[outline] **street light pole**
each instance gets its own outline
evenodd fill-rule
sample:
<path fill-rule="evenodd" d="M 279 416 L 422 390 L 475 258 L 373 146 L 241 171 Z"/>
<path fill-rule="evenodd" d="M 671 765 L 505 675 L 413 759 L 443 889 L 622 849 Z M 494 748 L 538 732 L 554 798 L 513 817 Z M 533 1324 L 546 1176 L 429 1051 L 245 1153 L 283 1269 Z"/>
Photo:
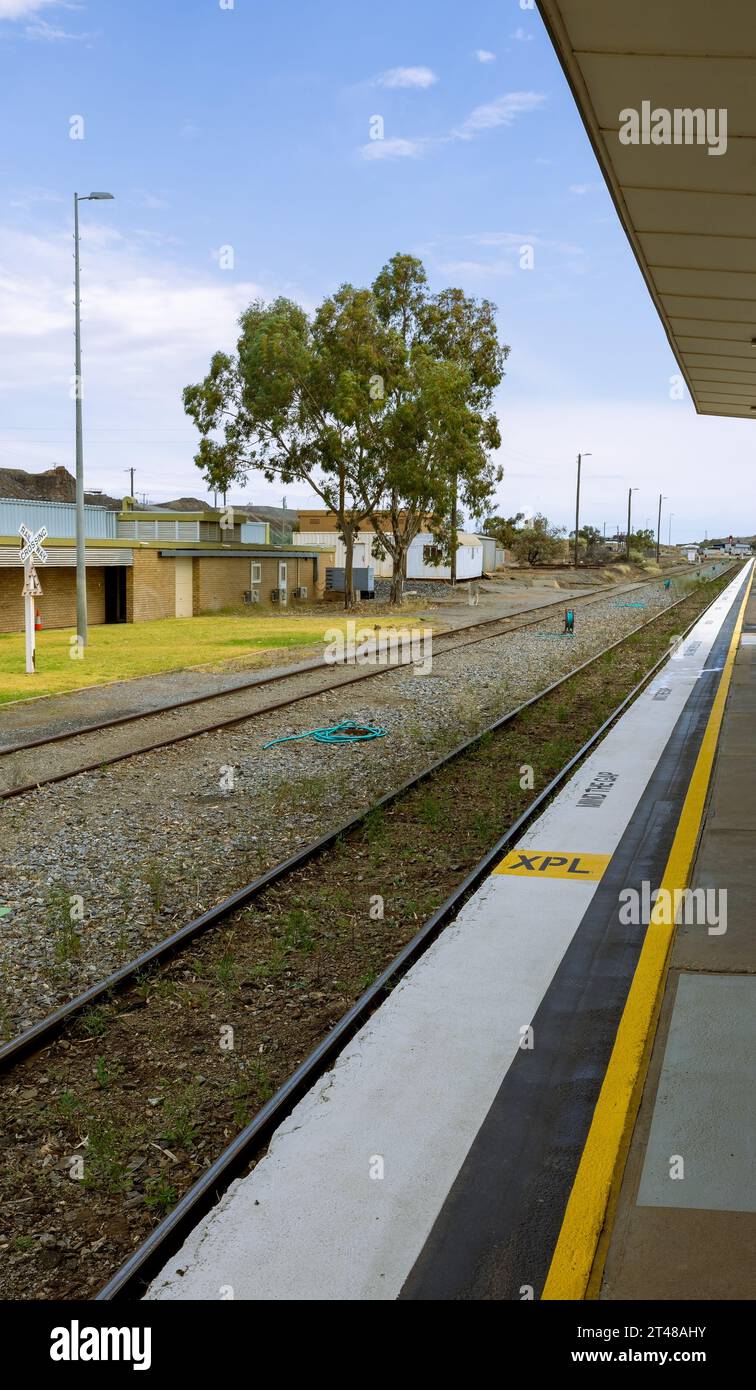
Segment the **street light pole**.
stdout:
<path fill-rule="evenodd" d="M 75 417 L 76 427 L 75 431 L 76 523 L 76 594 L 77 636 L 81 645 L 87 645 L 87 627 L 86 570 L 82 420 L 80 304 L 79 219 L 78 209 L 79 199 L 75 192 L 74 197 L 75 285 Z"/>
<path fill-rule="evenodd" d="M 581 467 L 582 457 L 591 457 L 590 452 L 583 455 L 579 453 L 577 457 L 576 509 L 574 551 L 574 567 L 578 569 L 578 551 L 580 494 L 581 476 Z"/>
<path fill-rule="evenodd" d="M 76 602 L 78 643 L 86 647 L 88 636 L 86 582 L 85 517 L 83 459 L 81 344 L 80 301 L 79 218 L 78 206 L 80 201 L 112 199 L 113 195 L 109 193 L 93 193 L 82 197 L 74 193 L 75 287 L 75 378 L 74 383 L 75 401 L 76 545 Z"/>

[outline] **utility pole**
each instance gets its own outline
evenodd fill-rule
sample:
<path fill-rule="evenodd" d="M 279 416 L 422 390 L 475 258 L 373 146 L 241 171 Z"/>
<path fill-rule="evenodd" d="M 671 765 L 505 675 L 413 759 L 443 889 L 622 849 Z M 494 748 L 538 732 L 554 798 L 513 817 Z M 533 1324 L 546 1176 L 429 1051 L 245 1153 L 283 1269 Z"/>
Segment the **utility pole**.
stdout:
<path fill-rule="evenodd" d="M 630 557 L 631 518 L 631 512 L 632 492 L 638 490 L 637 488 L 630 487 L 628 494 L 628 508 L 627 525 L 626 548 L 626 558 L 629 563 Z"/>
<path fill-rule="evenodd" d="M 83 459 L 82 402 L 80 296 L 79 222 L 78 206 L 80 201 L 112 199 L 112 194 L 99 192 L 80 196 L 74 193 L 75 289 L 75 454 L 76 491 L 75 515 L 76 523 L 76 587 L 77 637 L 81 646 L 86 646 L 88 637 L 86 583 L 85 518 Z"/>
<path fill-rule="evenodd" d="M 578 569 L 579 539 L 579 516 L 580 496 L 581 474 L 581 464 L 583 455 L 579 453 L 577 457 L 576 507 L 574 550 L 574 567 Z M 591 457 L 591 453 L 586 453 L 584 457 Z"/>
<path fill-rule="evenodd" d="M 662 503 L 665 499 L 660 493 L 659 498 L 658 516 L 657 533 L 656 556 L 656 563 L 658 564 L 660 560 L 660 535 L 661 521 Z"/>
<path fill-rule="evenodd" d="M 134 488 L 134 483 L 135 467 L 130 467 L 124 470 L 130 474 L 130 495 L 133 499 L 135 497 Z"/>

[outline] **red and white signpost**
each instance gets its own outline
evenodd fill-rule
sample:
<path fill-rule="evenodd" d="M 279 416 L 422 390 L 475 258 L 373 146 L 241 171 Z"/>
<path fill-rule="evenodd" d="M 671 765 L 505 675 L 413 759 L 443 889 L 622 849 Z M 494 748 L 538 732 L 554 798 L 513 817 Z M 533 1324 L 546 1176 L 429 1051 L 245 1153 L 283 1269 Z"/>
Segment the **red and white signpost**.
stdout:
<path fill-rule="evenodd" d="M 35 561 L 45 564 L 48 557 L 42 543 L 48 535 L 47 528 L 43 527 L 35 533 L 22 523 L 18 530 L 24 543 L 20 551 L 20 561 L 24 566 L 24 585 L 22 591 L 25 613 L 26 661 L 26 673 L 30 674 L 35 673 L 35 650 L 36 646 L 35 621 L 36 599 L 42 595 L 42 588 L 36 572 Z"/>

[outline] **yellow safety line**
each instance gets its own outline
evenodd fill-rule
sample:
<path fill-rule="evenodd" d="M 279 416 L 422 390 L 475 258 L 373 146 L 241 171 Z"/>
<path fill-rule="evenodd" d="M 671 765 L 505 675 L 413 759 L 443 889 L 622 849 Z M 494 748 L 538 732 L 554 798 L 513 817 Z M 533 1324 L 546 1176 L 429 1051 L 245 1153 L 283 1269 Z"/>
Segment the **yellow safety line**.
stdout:
<path fill-rule="evenodd" d="M 581 1300 L 585 1297 L 610 1199 L 621 1174 L 627 1146 L 650 1057 L 650 1040 L 659 1014 L 668 959 L 675 929 L 674 923 L 655 922 L 652 914 L 584 1148 L 542 1294 L 543 1300 Z M 662 887 L 672 892 L 688 884 L 742 626 L 754 576 L 752 571 L 736 622 L 720 682 L 709 717 L 662 880 Z"/>

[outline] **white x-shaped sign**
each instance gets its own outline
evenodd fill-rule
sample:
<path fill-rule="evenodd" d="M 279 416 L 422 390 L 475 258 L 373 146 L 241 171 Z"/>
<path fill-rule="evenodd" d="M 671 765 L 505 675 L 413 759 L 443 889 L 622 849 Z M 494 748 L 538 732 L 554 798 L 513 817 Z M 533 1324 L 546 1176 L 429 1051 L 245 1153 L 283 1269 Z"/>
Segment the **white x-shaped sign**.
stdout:
<path fill-rule="evenodd" d="M 42 564 L 47 562 L 48 556 L 42 545 L 48 534 L 47 528 L 43 526 L 34 534 L 23 522 L 19 528 L 19 533 L 25 542 L 20 552 L 20 560 L 23 564 L 32 556 Z"/>

